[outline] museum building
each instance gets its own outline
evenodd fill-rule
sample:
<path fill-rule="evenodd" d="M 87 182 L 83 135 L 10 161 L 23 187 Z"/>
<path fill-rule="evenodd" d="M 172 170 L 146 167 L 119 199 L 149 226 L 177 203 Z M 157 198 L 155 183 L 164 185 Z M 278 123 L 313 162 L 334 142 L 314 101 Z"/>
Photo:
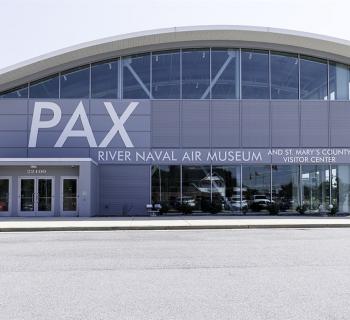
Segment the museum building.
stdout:
<path fill-rule="evenodd" d="M 237 214 L 269 210 L 272 206 L 280 212 L 298 212 L 302 207 L 306 214 L 334 210 L 340 213 L 350 213 L 350 42 L 320 35 L 270 28 L 234 26 L 198 26 L 155 30 L 102 39 L 59 50 L 0 70 L 0 216 L 83 216 L 147 215 L 147 204 L 160 204 L 164 213 L 179 212 Z"/>

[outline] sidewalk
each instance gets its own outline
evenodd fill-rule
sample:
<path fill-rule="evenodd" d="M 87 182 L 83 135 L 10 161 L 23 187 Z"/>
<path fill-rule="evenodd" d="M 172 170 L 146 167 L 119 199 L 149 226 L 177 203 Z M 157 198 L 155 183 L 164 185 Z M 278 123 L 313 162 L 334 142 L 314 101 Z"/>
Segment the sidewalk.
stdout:
<path fill-rule="evenodd" d="M 279 216 L 273 217 L 245 217 L 241 216 L 213 217 L 204 216 L 200 217 L 186 216 L 176 216 L 174 217 L 103 217 L 79 218 L 0 218 L 0 232 L 31 231 L 76 231 L 121 230 L 170 230 L 193 229 L 232 229 L 277 228 L 337 228 L 350 227 L 350 216 L 342 217 L 283 217 Z"/>

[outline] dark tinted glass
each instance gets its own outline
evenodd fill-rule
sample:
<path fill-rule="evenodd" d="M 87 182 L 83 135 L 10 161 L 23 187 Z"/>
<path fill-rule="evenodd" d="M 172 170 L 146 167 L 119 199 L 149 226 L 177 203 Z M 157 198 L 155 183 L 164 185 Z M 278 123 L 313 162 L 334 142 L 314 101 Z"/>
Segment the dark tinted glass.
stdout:
<path fill-rule="evenodd" d="M 329 62 L 329 85 L 330 95 L 329 95 L 331 100 L 349 100 L 349 75 L 348 66 L 338 63 L 333 62 Z"/>
<path fill-rule="evenodd" d="M 327 99 L 327 62 L 319 59 L 306 57 L 301 57 L 300 64 L 300 98 L 306 100 L 322 100 Z"/>
<path fill-rule="evenodd" d="M 0 93 L 0 98 L 28 98 L 28 86 L 22 87 L 24 86 L 13 89 L 9 90 L 11 91 L 5 91 L 7 92 Z"/>
<path fill-rule="evenodd" d="M 251 50 L 252 51 L 242 50 L 242 99 L 269 99 L 270 94 L 269 91 L 269 65 L 268 52 L 263 51 Z"/>
<path fill-rule="evenodd" d="M 30 98 L 58 98 L 59 96 L 59 79 L 58 75 L 54 75 L 56 76 L 40 80 L 36 82 L 31 83 L 29 91 Z"/>
<path fill-rule="evenodd" d="M 175 52 L 153 53 L 152 56 L 152 95 L 154 99 L 176 99 L 180 98 L 180 51 Z"/>
<path fill-rule="evenodd" d="M 89 98 L 90 78 L 90 67 L 85 67 L 77 69 L 73 70 L 70 70 L 66 72 L 61 74 L 60 80 L 60 84 L 61 89 L 60 96 L 62 98 Z"/>
<path fill-rule="evenodd" d="M 123 99 L 131 99 L 135 98 L 146 99 L 150 97 L 150 57 L 149 53 L 144 55 L 139 55 L 127 57 L 123 58 L 122 62 L 123 64 Z"/>
<path fill-rule="evenodd" d="M 105 62 L 92 65 L 91 70 L 91 98 L 118 98 L 118 61 L 111 61 L 109 62 Z"/>
<path fill-rule="evenodd" d="M 271 53 L 271 99 L 298 99 L 299 97 L 298 91 L 299 83 L 299 61 L 297 55 L 292 55 L 276 53 Z"/>
<path fill-rule="evenodd" d="M 219 50 L 213 49 L 211 52 L 211 74 L 212 80 L 211 84 L 212 88 L 212 99 L 235 99 L 239 98 L 239 51 L 230 49 L 226 50 Z"/>
<path fill-rule="evenodd" d="M 206 99 L 210 98 L 210 57 L 209 50 L 184 50 L 182 53 L 182 99 Z"/>

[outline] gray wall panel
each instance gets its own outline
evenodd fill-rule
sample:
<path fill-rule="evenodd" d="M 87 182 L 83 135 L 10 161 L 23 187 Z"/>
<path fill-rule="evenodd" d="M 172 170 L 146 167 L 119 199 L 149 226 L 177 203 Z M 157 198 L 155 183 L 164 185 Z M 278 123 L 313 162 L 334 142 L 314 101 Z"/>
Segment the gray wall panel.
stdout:
<path fill-rule="evenodd" d="M 25 115 L 8 115 L 4 116 L 0 116 L 0 131 L 27 131 L 27 116 Z"/>
<path fill-rule="evenodd" d="M 182 107 L 181 111 L 182 117 L 182 147 L 210 147 L 210 108 L 209 101 L 184 100 L 182 103 Z"/>
<path fill-rule="evenodd" d="M 212 147 L 238 147 L 240 143 L 240 129 L 239 106 L 239 101 L 212 100 L 211 109 L 211 141 Z"/>
<path fill-rule="evenodd" d="M 301 147 L 324 147 L 328 146 L 328 101 L 301 101 Z"/>
<path fill-rule="evenodd" d="M 0 148 L 0 157 L 3 158 L 16 158 L 27 157 L 27 148 Z"/>
<path fill-rule="evenodd" d="M 139 102 L 138 106 L 136 108 L 133 113 L 135 115 L 150 115 L 151 110 L 150 105 L 150 101 L 148 100 L 137 100 L 139 99 L 131 100 L 123 100 L 103 99 L 93 99 L 95 100 L 91 100 L 91 114 L 94 115 L 104 115 L 108 113 L 104 104 L 105 101 L 112 102 L 114 108 L 119 117 L 123 114 L 126 109 L 131 102 L 135 101 Z"/>
<path fill-rule="evenodd" d="M 145 215 L 145 206 L 150 202 L 150 167 L 143 165 L 132 166 L 126 165 L 102 165 L 100 168 L 100 213 L 103 215 Z"/>
<path fill-rule="evenodd" d="M 21 115 L 19 114 L 26 115 L 28 112 L 28 103 L 27 99 L 0 99 L 0 115 Z"/>
<path fill-rule="evenodd" d="M 331 101 L 330 106 L 330 135 L 331 143 L 330 141 L 332 147 L 350 147 L 350 102 L 341 102 Z"/>
<path fill-rule="evenodd" d="M 28 148 L 28 157 L 54 158 L 56 157 L 69 158 L 88 158 L 90 155 L 90 150 L 87 148 Z"/>
<path fill-rule="evenodd" d="M 86 114 L 89 114 L 89 103 L 90 103 L 88 99 L 52 99 L 54 100 L 46 99 L 42 100 L 38 99 L 30 99 L 29 102 L 29 114 L 33 114 L 35 102 L 42 101 L 54 102 L 55 103 L 59 105 L 61 109 L 62 115 L 66 114 L 67 115 L 72 115 L 75 110 L 81 101 L 82 101 Z M 42 114 L 52 115 L 52 110 L 43 109 Z"/>
<path fill-rule="evenodd" d="M 27 139 L 27 132 L 25 131 L 0 131 L 0 147 L 7 147 L 11 148 L 12 147 L 17 147 L 23 148 L 27 147 L 28 144 Z"/>
<path fill-rule="evenodd" d="M 271 100 L 271 131 L 272 147 L 299 147 L 299 134 L 300 130 L 299 125 L 299 101 L 275 101 Z"/>
<path fill-rule="evenodd" d="M 150 148 L 151 143 L 150 140 L 150 136 L 149 132 L 128 132 L 130 139 L 135 147 L 140 148 Z M 118 147 L 125 148 L 125 144 L 118 133 L 112 140 L 108 146 L 109 148 L 114 147 Z M 95 132 L 95 138 L 98 146 L 100 144 L 108 132 Z"/>
<path fill-rule="evenodd" d="M 270 147 L 270 129 L 269 118 L 270 120 L 269 111 L 269 101 L 259 100 L 246 100 L 241 102 L 242 106 L 242 147 Z"/>
<path fill-rule="evenodd" d="M 150 131 L 150 116 L 138 115 L 131 115 L 124 124 L 125 129 L 129 132 L 130 131 Z M 113 122 L 109 116 L 107 114 L 106 116 L 100 115 L 93 115 L 91 116 L 90 117 L 90 121 L 91 127 L 93 131 L 108 131 L 112 128 L 113 124 Z"/>
<path fill-rule="evenodd" d="M 180 147 L 180 101 L 158 101 L 154 100 L 156 101 L 152 101 L 152 147 Z"/>

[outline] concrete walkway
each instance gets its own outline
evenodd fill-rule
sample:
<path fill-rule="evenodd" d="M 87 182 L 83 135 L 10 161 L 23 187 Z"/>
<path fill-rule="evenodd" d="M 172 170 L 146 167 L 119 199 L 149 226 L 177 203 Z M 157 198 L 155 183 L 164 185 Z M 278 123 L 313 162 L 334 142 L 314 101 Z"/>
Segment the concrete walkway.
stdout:
<path fill-rule="evenodd" d="M 278 216 L 274 217 L 257 217 L 229 216 L 225 217 L 205 216 L 174 216 L 172 217 L 104 217 L 82 218 L 0 218 L 0 232 L 35 231 L 55 231 L 122 230 L 160 230 L 183 229 L 238 229 L 261 228 L 337 228 L 350 227 L 350 216 L 342 217 L 289 217 Z"/>

